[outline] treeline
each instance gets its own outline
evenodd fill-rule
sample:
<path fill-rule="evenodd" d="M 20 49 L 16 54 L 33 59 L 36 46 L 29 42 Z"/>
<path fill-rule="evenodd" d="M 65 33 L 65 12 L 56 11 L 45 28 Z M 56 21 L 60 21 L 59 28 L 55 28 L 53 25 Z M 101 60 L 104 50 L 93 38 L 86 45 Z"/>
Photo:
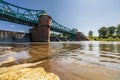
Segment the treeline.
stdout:
<path fill-rule="evenodd" d="M 89 31 L 88 36 L 89 40 L 93 40 L 102 41 L 120 41 L 120 24 L 116 26 L 114 26 L 102 27 L 98 29 L 99 36 L 93 36 L 93 31 Z"/>
<path fill-rule="evenodd" d="M 112 26 L 106 27 L 102 27 L 98 30 L 99 36 L 99 38 L 110 38 L 108 37 L 116 38 L 120 38 L 120 24 L 117 26 Z"/>

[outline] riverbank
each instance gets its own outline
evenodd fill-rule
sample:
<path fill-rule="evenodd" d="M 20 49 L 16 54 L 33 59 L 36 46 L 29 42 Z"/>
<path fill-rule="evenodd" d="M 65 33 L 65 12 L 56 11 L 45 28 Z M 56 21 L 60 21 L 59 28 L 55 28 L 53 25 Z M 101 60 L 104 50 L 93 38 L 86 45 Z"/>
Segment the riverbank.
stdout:
<path fill-rule="evenodd" d="M 120 41 L 120 38 L 114 38 L 110 37 L 108 38 L 104 38 L 94 37 L 90 37 L 89 40 L 92 41 Z"/>

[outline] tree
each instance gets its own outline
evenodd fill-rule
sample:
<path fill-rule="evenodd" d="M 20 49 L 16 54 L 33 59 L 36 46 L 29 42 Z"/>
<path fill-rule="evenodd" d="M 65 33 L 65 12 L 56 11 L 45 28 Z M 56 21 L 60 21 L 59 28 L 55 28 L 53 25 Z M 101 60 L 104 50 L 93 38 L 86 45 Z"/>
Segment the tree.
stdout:
<path fill-rule="evenodd" d="M 89 31 L 88 35 L 89 37 L 93 37 L 93 31 Z"/>
<path fill-rule="evenodd" d="M 72 29 L 73 32 L 77 32 L 79 30 L 75 28 Z"/>
<path fill-rule="evenodd" d="M 120 24 L 119 24 L 116 29 L 116 35 L 119 39 L 120 37 Z"/>
<path fill-rule="evenodd" d="M 109 37 L 113 37 L 113 36 L 115 32 L 115 28 L 116 30 L 115 26 L 112 26 L 108 27 L 108 35 Z"/>
<path fill-rule="evenodd" d="M 60 33 L 56 36 L 61 37 L 64 35 L 61 33 Z"/>
<path fill-rule="evenodd" d="M 50 34 L 52 37 L 56 37 L 58 35 L 56 33 L 52 33 Z"/>
<path fill-rule="evenodd" d="M 98 30 L 99 36 L 100 37 L 105 38 L 107 33 L 107 27 L 102 27 Z"/>

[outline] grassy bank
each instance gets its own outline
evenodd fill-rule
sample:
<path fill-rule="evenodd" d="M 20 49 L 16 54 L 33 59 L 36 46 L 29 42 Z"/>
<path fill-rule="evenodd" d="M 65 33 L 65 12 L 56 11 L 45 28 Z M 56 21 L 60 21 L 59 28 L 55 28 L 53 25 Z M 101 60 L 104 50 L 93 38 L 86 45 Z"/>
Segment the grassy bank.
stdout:
<path fill-rule="evenodd" d="M 115 38 L 111 37 L 105 38 L 93 37 L 89 37 L 89 40 L 92 41 L 120 41 L 120 38 Z"/>

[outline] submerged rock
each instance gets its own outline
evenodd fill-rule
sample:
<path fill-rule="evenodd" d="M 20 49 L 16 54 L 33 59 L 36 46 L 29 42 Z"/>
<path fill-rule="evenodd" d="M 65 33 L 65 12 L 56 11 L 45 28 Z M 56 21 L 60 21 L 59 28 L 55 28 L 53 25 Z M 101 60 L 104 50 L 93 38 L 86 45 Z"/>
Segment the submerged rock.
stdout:
<path fill-rule="evenodd" d="M 16 65 L 18 66 L 6 67 L 0 68 L 0 80 L 60 80 L 59 77 L 52 73 L 47 73 L 42 67 L 36 68 L 26 68 L 26 65 L 25 67 L 21 66 Z"/>

